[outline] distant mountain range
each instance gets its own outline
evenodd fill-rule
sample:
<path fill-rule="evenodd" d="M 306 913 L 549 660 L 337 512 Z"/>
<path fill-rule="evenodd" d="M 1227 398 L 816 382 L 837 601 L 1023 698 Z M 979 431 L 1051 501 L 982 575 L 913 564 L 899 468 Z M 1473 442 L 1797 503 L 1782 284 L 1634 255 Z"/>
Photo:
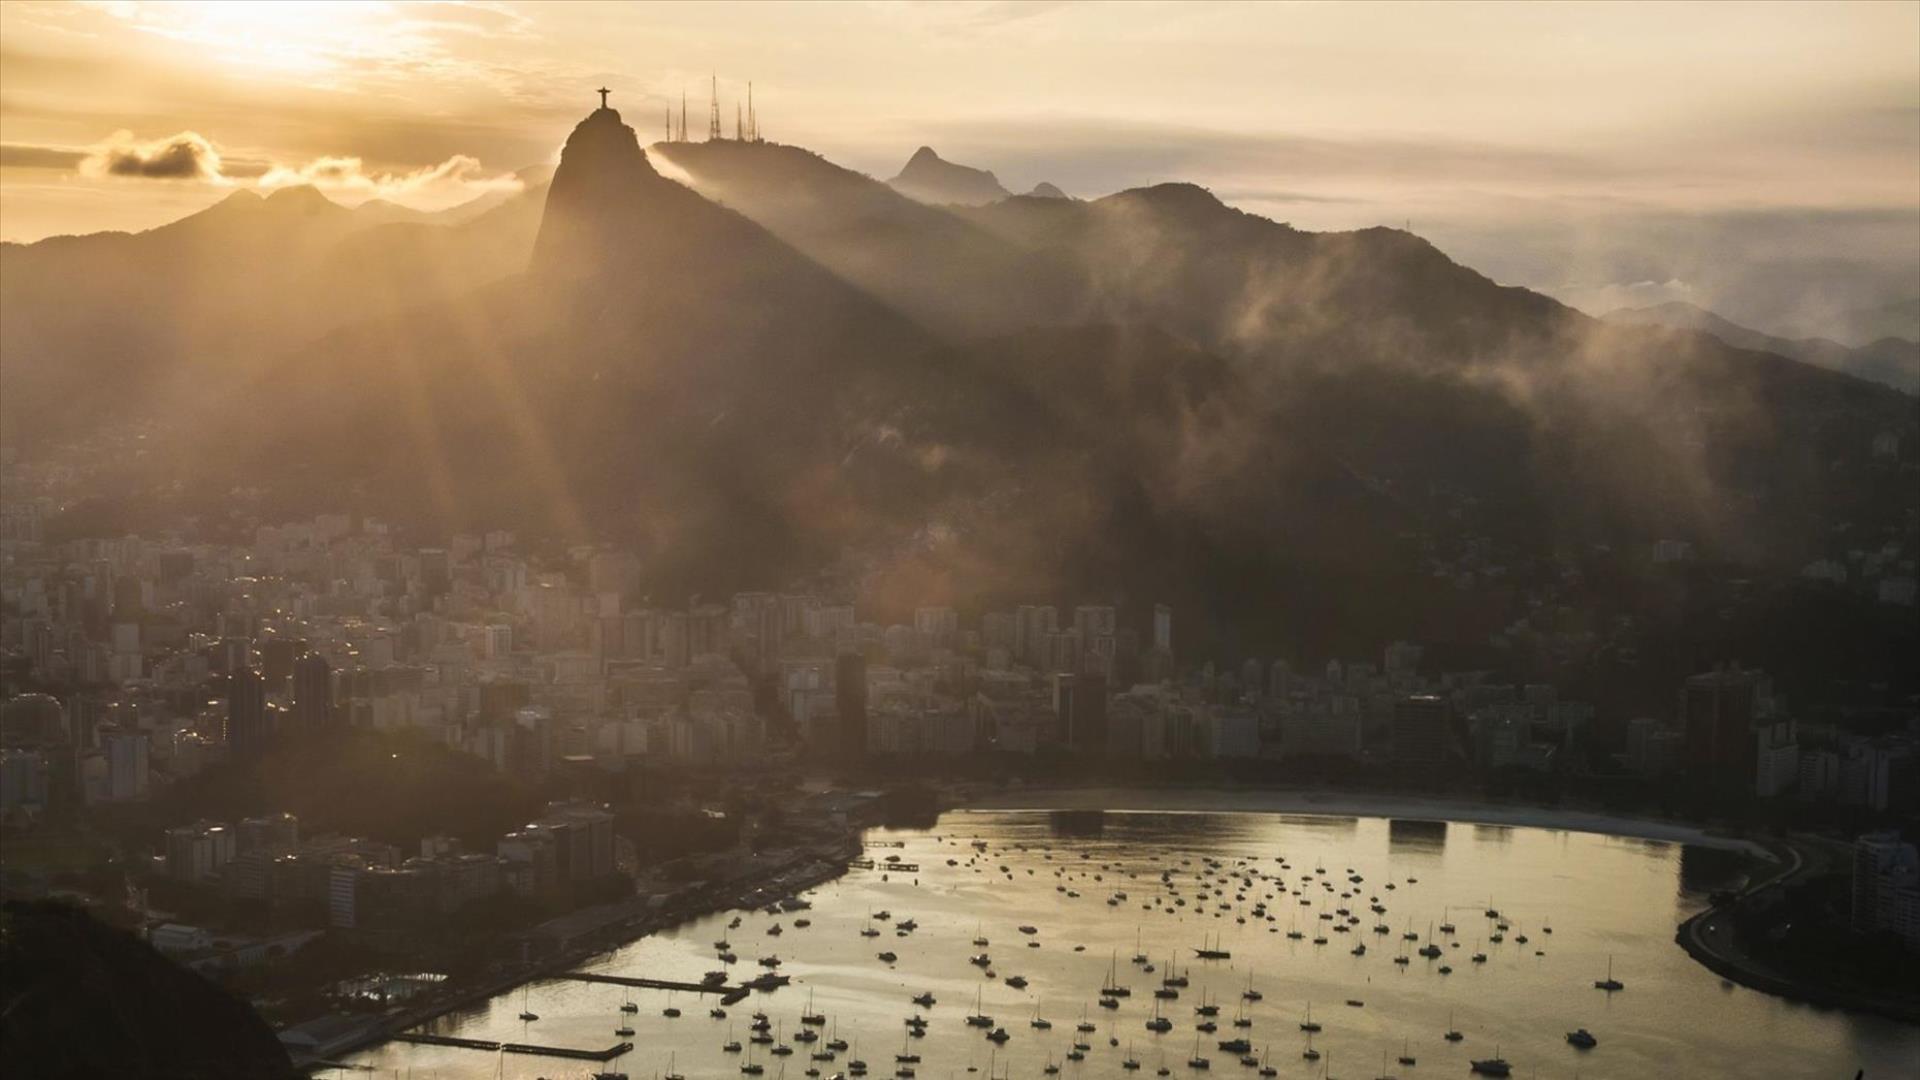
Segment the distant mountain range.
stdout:
<path fill-rule="evenodd" d="M 1425 560 L 1465 544 L 1518 553 L 1685 538 L 1712 555 L 1797 568 L 1842 519 L 1861 527 L 1920 502 L 1870 468 L 1877 435 L 1915 453 L 1915 399 L 1855 377 L 1705 334 L 1593 319 L 1529 290 L 1499 286 L 1401 229 L 1309 233 L 1228 207 L 1203 188 L 1174 182 L 1089 200 L 1007 193 L 991 175 L 921 152 L 884 184 L 790 145 L 727 141 L 642 145 L 615 111 L 600 109 L 573 130 L 553 178 L 453 221 L 338 208 L 308 189 L 238 197 L 162 229 L 0 247 L 0 399 L 9 439 L 25 447 L 123 420 L 157 422 L 157 436 L 118 489 L 218 512 L 232 490 L 259 491 L 263 515 L 347 507 L 439 529 L 512 524 L 536 536 L 620 538 L 641 548 L 657 595 L 783 585 L 824 567 L 877 604 L 1101 595 L 1207 613 L 1203 633 L 1311 651 L 1372 647 L 1388 633 L 1484 639 L 1505 618 L 1424 569 Z"/>
<path fill-rule="evenodd" d="M 1607 321 L 1630 325 L 1663 327 L 1676 330 L 1704 332 L 1736 348 L 1776 354 L 1899 389 L 1910 394 L 1920 393 L 1920 341 L 1889 335 L 1854 348 L 1825 338 L 1788 339 L 1777 337 L 1736 324 L 1712 312 L 1681 301 L 1650 306 L 1618 309 L 1603 316 Z"/>

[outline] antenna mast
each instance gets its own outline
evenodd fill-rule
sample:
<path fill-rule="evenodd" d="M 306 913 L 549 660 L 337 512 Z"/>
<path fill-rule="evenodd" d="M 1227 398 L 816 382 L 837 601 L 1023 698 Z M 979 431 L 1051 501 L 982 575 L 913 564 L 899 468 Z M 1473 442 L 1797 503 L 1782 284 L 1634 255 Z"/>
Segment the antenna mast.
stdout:
<path fill-rule="evenodd" d="M 710 89 L 710 103 L 708 141 L 716 141 L 722 138 L 721 124 L 717 96 L 717 75 L 712 77 Z"/>

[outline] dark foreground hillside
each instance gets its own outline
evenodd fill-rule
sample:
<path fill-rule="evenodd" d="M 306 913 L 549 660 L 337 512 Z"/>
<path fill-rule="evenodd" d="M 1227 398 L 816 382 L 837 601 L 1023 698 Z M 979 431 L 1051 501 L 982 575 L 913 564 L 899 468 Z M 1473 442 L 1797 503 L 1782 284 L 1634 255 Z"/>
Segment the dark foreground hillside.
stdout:
<path fill-rule="evenodd" d="M 0 1059 L 9 1077 L 49 1080 L 110 1077 L 121 1080 L 259 1080 L 297 1076 L 275 1034 L 245 1005 L 197 974 L 176 965 L 130 934 L 103 924 L 82 910 L 52 902 L 8 903 L 0 913 Z"/>

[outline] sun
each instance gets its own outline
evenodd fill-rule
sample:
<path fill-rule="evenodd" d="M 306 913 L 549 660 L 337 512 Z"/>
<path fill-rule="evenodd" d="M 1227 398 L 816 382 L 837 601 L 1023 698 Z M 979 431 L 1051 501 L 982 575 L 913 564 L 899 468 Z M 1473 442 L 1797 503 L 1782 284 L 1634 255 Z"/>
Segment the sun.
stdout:
<path fill-rule="evenodd" d="M 373 0 L 192 0 L 180 3 L 130 5 L 116 10 L 141 31 L 198 47 L 210 58 L 227 63 L 287 72 L 311 73 L 340 69 L 358 58 L 384 54 L 393 43 L 381 24 L 397 21 L 397 5 Z"/>

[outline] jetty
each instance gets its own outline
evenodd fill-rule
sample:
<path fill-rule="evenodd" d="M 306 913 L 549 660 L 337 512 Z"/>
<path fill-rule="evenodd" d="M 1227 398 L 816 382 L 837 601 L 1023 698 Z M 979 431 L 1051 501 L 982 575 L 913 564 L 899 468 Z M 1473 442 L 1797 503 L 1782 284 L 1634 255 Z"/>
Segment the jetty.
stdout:
<path fill-rule="evenodd" d="M 603 1062 L 609 1061 L 633 1050 L 634 1044 L 623 1041 L 605 1049 L 574 1048 L 467 1038 L 423 1033 L 403 1032 L 392 1036 L 398 1041 L 419 1044 L 451 1047 L 517 1054 Z"/>

